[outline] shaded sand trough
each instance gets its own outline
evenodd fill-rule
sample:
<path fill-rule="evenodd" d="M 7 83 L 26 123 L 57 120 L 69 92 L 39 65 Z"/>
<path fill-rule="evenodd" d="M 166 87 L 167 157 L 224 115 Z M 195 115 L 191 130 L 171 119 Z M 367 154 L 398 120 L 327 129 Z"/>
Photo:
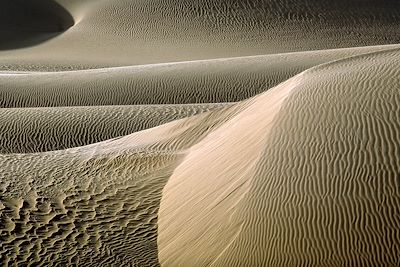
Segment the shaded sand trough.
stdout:
<path fill-rule="evenodd" d="M 3 126 L 0 129 L 0 153 L 27 153 L 40 152 L 63 149 L 85 145 L 98 142 L 125 135 L 145 129 L 154 127 L 167 122 L 181 118 L 192 116 L 204 112 L 221 108 L 232 104 L 227 103 L 223 104 L 214 104 L 172 105 L 161 105 L 155 106 L 149 105 L 143 106 L 139 105 L 131 106 L 105 106 L 83 107 L 37 108 L 14 108 L 0 109 L 0 124 Z"/>
<path fill-rule="evenodd" d="M 13 0 L 3 0 L 0 4 L 0 50 L 20 48 L 38 44 L 56 36 L 74 25 L 74 19 L 68 11 L 56 2 L 51 0 L 37 0 L 33 1 Z"/>
<path fill-rule="evenodd" d="M 27 39 L 23 49 L 0 51 L 0 266 L 374 266 L 399 266 L 400 252 L 400 57 L 398 22 L 400 6 L 398 1 L 313 1 L 146 1 L 136 0 L 95 1 L 55 0 L 73 17 L 74 26 L 46 41 L 35 39 L 36 47 Z M 9 39 L 7 46 L 21 48 L 21 42 Z"/>

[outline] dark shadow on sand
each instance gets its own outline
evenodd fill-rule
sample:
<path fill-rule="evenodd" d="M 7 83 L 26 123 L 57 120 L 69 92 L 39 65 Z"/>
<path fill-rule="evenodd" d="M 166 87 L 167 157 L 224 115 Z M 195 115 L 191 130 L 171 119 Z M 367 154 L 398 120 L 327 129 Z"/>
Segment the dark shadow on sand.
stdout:
<path fill-rule="evenodd" d="M 6 50 L 26 47 L 38 44 L 56 36 L 74 25 L 74 20 L 72 16 L 68 11 L 53 0 L 0 0 L 0 50 Z"/>

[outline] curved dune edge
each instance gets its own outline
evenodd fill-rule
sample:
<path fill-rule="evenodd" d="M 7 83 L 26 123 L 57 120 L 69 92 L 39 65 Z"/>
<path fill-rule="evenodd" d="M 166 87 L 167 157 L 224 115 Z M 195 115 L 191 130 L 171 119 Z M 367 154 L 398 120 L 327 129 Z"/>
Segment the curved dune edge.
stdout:
<path fill-rule="evenodd" d="M 0 107 L 6 108 L 25 107 L 36 107 L 120 105 L 173 104 L 235 102 L 252 97 L 278 84 L 311 67 L 331 61 L 366 53 L 394 49 L 400 45 L 377 46 L 302 52 L 272 55 L 264 55 L 247 57 L 216 59 L 197 61 L 168 63 L 138 66 L 131 66 L 73 71 L 49 72 L 0 72 Z"/>
<path fill-rule="evenodd" d="M 315 67 L 260 95 L 242 102 L 117 138 L 85 146 L 41 153 L 0 155 L 1 168 L 0 177 L 0 216 L 3 227 L 0 231 L 0 248 L 5 256 L 2 260 L 5 264 L 29 262 L 36 263 L 94 265 L 128 264 L 135 266 L 157 266 L 159 261 L 164 266 L 203 266 L 211 263 L 215 266 L 266 265 L 286 265 L 291 262 L 322 262 L 332 266 L 341 263 L 390 265 L 394 262 L 399 246 L 397 237 L 399 230 L 395 223 L 399 205 L 398 177 L 399 171 L 395 155 L 400 149 L 395 141 L 399 133 L 398 116 L 398 65 L 400 53 L 396 49 L 340 60 Z M 345 244 L 353 244 L 356 236 L 364 246 L 348 255 Z M 307 178 L 331 177 L 338 177 L 327 184 L 315 184 Z M 348 222 L 356 215 L 371 214 L 351 228 Z M 342 241 L 336 234 L 338 229 L 351 232 Z M 358 161 L 345 160 L 341 158 L 351 155 L 361 155 Z M 348 116 L 346 121 L 338 120 L 335 111 Z M 371 249 L 377 249 L 377 258 L 359 257 L 372 254 Z M 319 209 L 309 203 L 320 203 L 329 210 Z M 339 251 L 335 244 L 343 244 L 344 251 Z M 349 181 L 359 181 L 359 190 Z M 367 189 L 370 184 L 377 189 L 374 193 Z M 328 224 L 322 227 L 318 215 Z M 388 235 L 381 232 L 381 228 L 392 232 Z M 311 238 L 323 232 L 325 237 Z M 303 251 L 314 247 L 312 254 Z M 276 247 L 274 253 L 264 254 Z M 326 145 L 326 151 L 318 153 Z M 289 249 L 292 253 L 280 253 Z M 297 182 L 291 185 L 292 177 Z M 349 146 L 352 141 L 356 147 Z M 327 254 L 335 256 L 328 259 Z"/>
<path fill-rule="evenodd" d="M 26 154 L 0 154 L 1 169 L 0 176 L 0 218 L 3 226 L 0 230 L 0 249 L 3 255 L 1 261 L 3 265 L 28 262 L 35 264 L 39 263 L 69 265 L 77 264 L 83 266 L 96 264 L 109 265 L 158 266 L 156 238 L 158 210 L 162 189 L 173 170 L 180 161 L 186 150 L 240 111 L 241 107 L 232 106 L 180 120 L 129 135 L 89 145 L 65 150 Z"/>
<path fill-rule="evenodd" d="M 18 108 L 6 108 L 0 109 L 0 150 L 0 154 L 11 153 L 32 153 L 59 150 L 91 144 L 126 135 L 163 124 L 175 120 L 192 116 L 212 110 L 216 110 L 234 104 L 232 103 L 217 103 L 212 104 L 168 105 L 146 105 L 124 106 L 104 106 L 70 107 Z"/>
<path fill-rule="evenodd" d="M 62 31 L 25 36 L 33 39 L 20 47 L 3 33 L 0 37 L 17 49 L 0 52 L 0 266 L 160 266 L 306 266 L 399 266 L 400 170 L 399 164 L 400 116 L 399 81 L 400 1 L 396 0 L 249 0 L 30 0 L 4 0 L 0 5 L 1 14 L 5 3 L 27 2 L 25 7 L 48 1 L 59 4 L 73 17 L 74 25 Z M 37 19 L 46 27 L 56 26 L 46 16 Z"/>
<path fill-rule="evenodd" d="M 205 101 L 233 101 L 249 97 L 265 90 L 286 77 L 291 77 L 306 67 L 346 57 L 378 51 L 383 51 L 397 48 L 398 45 L 366 47 L 273 55 L 162 64 L 65 72 L 34 73 L 34 72 L 1 73 L 0 78 L 3 96 L 0 102 L 12 106 L 52 106 L 78 104 L 108 104 L 131 103 L 129 99 L 139 103 L 146 99 L 154 101 L 154 87 L 162 95 L 157 102 L 183 102 L 195 99 Z M 0 109 L 0 121 L 2 125 L 0 132 L 0 153 L 27 153 L 57 150 L 85 145 L 125 135 L 177 119 L 189 116 L 228 104 L 207 104 L 143 106 L 113 106 L 73 107 Z M 126 93 L 142 91 L 142 97 L 126 97 Z M 127 77 L 132 80 L 132 84 L 139 88 L 126 88 Z M 99 78 L 110 83 L 99 87 Z M 180 93 L 182 86 L 187 90 L 186 94 Z M 199 92 L 198 87 L 208 88 Z M 195 91 L 198 96 L 194 98 L 191 96 Z M 231 87 L 236 87 L 234 94 Z M 62 98 L 68 102 L 61 102 Z M 92 86 L 90 81 L 95 81 Z M 80 101 L 74 103 L 74 99 Z M 173 77 L 177 78 L 175 83 Z M 96 88 L 94 92 L 90 89 Z"/>
<path fill-rule="evenodd" d="M 256 97 L 250 106 L 190 149 L 181 164 L 176 168 L 164 189 L 159 212 L 158 235 L 159 258 L 162 266 L 281 266 L 309 264 L 374 266 L 378 265 L 393 266 L 398 265 L 399 238 L 400 231 L 397 221 L 400 211 L 400 165 L 397 160 L 400 147 L 397 141 L 400 134 L 399 85 L 400 50 L 393 50 L 341 60 L 311 69 L 265 93 Z"/>
<path fill-rule="evenodd" d="M 260 249 L 268 246 L 263 238 L 265 234 L 282 232 L 282 228 L 265 231 L 266 223 L 258 221 L 261 214 L 276 221 L 284 228 L 289 224 L 283 218 L 303 220 L 300 214 L 307 206 L 295 209 L 302 199 L 296 201 L 289 211 L 299 215 L 283 217 L 265 214 L 257 199 L 264 199 L 265 180 L 258 181 L 267 174 L 277 178 L 288 176 L 280 167 L 287 157 L 295 165 L 287 170 L 300 180 L 297 188 L 303 189 L 305 197 L 310 187 L 302 187 L 301 177 L 311 172 L 321 178 L 328 169 L 319 169 L 312 165 L 305 171 L 297 165 L 324 159 L 318 152 L 312 160 L 300 159 L 318 151 L 318 142 L 328 143 L 335 153 L 323 153 L 328 157 L 335 155 L 346 155 L 345 151 L 352 146 L 344 146 L 338 141 L 330 143 L 328 137 L 333 134 L 331 141 L 338 140 L 338 132 L 351 139 L 353 129 L 340 129 L 348 125 L 339 120 L 335 131 L 322 134 L 326 139 L 319 138 L 311 132 L 331 129 L 332 106 L 342 104 L 341 110 L 351 106 L 354 96 L 358 101 L 350 113 L 351 121 L 360 122 L 360 127 L 374 125 L 373 132 L 367 132 L 367 140 L 384 125 L 388 141 L 399 132 L 392 132 L 398 117 L 387 120 L 386 115 L 397 116 L 398 99 L 387 100 L 397 85 L 399 52 L 394 50 L 355 57 L 315 67 L 256 97 L 239 103 L 122 137 L 71 149 L 41 153 L 0 155 L 3 170 L 0 174 L 1 215 L 2 223 L 0 248 L 6 256 L 4 263 L 43 262 L 63 264 L 131 264 L 135 266 L 157 266 L 159 257 L 161 264 L 184 266 L 211 261 L 215 265 L 240 265 L 242 259 L 256 266 L 259 261 L 268 262 L 268 255 L 258 252 L 252 257 L 252 250 L 244 249 L 241 244 L 249 248 L 261 244 Z M 392 202 L 398 200 L 393 181 L 389 180 L 388 184 L 378 186 L 390 191 L 379 191 L 387 200 L 374 218 L 388 218 L 381 224 L 389 227 L 395 237 L 398 230 L 392 223 L 398 211 Z M 374 160 L 381 166 L 394 166 L 386 171 L 391 180 L 398 170 L 393 153 L 399 152 L 397 142 L 390 142 L 388 153 L 376 153 Z M 369 108 L 385 107 L 380 117 L 368 116 L 359 106 L 367 96 Z M 375 243 L 367 242 L 372 232 L 359 232 L 367 247 L 378 243 L 383 250 L 388 244 L 380 241 L 388 235 L 374 235 Z M 348 90 L 342 77 L 355 77 L 349 81 L 371 81 L 356 87 L 368 90 Z M 360 210 L 375 214 L 364 201 L 375 203 L 375 198 L 361 198 L 354 202 Z M 299 236 L 305 231 L 300 223 L 288 235 L 288 239 L 303 240 Z M 393 263 L 390 252 L 386 258 L 366 258 L 367 263 Z M 294 144 L 287 145 L 284 137 L 293 131 L 303 133 L 295 136 L 305 138 L 309 135 L 312 139 L 290 138 Z M 336 252 L 333 246 L 327 246 L 330 237 L 317 243 L 328 252 Z M 195 243 L 189 241 L 201 227 L 209 227 Z M 328 218 L 348 220 L 340 214 L 347 209 L 339 209 Z M 302 258 L 283 257 L 273 262 L 282 264 Z M 187 183 L 202 174 L 208 183 Z M 346 101 L 324 101 L 331 95 L 345 97 Z M 315 114 L 321 114 L 319 127 L 313 128 Z M 317 261 L 325 258 L 316 252 L 308 259 Z M 213 170 L 221 173 L 220 180 L 206 173 Z M 340 163 L 332 172 L 346 173 Z M 270 179 L 270 190 L 288 188 L 283 186 L 276 188 Z M 377 98 L 368 98 L 373 90 L 378 90 Z M 271 165 L 262 164 L 262 160 L 277 160 Z M 294 249 L 301 249 L 288 241 L 285 245 Z M 305 153 L 299 153 L 296 147 L 298 141 Z M 330 229 L 342 225 L 335 220 Z M 347 258 L 337 258 L 335 262 L 346 262 Z M 266 172 L 264 166 L 277 166 Z M 197 248 L 196 254 L 190 254 L 190 248 Z M 205 205 L 206 209 L 193 209 L 199 205 Z M 219 221 L 226 210 L 231 213 Z M 310 107 L 318 106 L 319 112 L 312 111 Z M 225 236 L 210 236 L 217 231 Z M 349 92 L 356 95 L 341 95 L 340 92 Z M 184 210 L 186 204 L 193 204 L 192 208 Z M 362 250 L 351 255 L 365 255 Z M 243 149 L 242 144 L 249 145 L 250 150 Z M 164 193 L 159 212 L 162 191 L 165 184 Z M 369 229 L 374 232 L 376 225 L 371 224 Z M 224 176 L 223 172 L 231 172 L 232 176 Z M 396 249 L 397 240 L 390 240 Z M 390 214 L 382 213 L 389 209 L 394 212 Z M 172 252 L 169 242 L 175 242 Z M 190 171 L 202 167 L 198 173 Z M 375 136 L 376 141 L 383 141 L 379 136 Z M 202 224 L 206 218 L 215 218 Z M 369 145 L 368 149 L 381 148 Z M 250 133 L 255 139 L 246 138 Z M 311 143 L 311 150 L 304 150 Z M 294 255 L 309 255 L 305 252 Z M 211 197 L 218 192 L 218 198 Z M 164 239 L 175 233 L 171 239 Z M 384 124 L 374 124 L 378 120 Z M 284 255 L 277 252 L 271 255 Z M 229 147 L 229 151 L 220 148 Z M 196 219 L 188 220 L 192 215 Z M 254 198 L 249 198 L 254 191 Z M 276 107 L 272 98 L 277 101 Z"/>

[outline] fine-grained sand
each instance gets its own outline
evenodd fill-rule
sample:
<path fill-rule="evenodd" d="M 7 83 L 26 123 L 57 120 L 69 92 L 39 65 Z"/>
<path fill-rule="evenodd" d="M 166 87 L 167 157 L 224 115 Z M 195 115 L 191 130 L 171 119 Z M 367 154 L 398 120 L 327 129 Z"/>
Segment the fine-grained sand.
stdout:
<path fill-rule="evenodd" d="M 204 112 L 221 108 L 233 104 L 229 103 L 221 104 L 210 104 L 173 105 L 119 106 L 70 107 L 44 108 L 12 108 L 0 109 L 0 148 L 0 153 L 25 153 L 40 152 L 70 148 L 90 144 L 125 135 L 145 129 L 154 127 L 170 121 L 198 114 Z"/>
<path fill-rule="evenodd" d="M 104 0 L 92 1 L 70 0 L 3 0 L 0 7 L 0 266 L 365 266 L 400 266 L 400 2 L 396 0 L 284 0 Z"/>
<path fill-rule="evenodd" d="M 6 72 L 0 73 L 0 94 L 4 95 L 0 101 L 0 107 L 32 107 L 102 105 L 173 104 L 230 102 L 243 100 L 262 92 L 309 68 L 319 64 L 359 54 L 396 48 L 400 45 L 378 46 L 293 53 L 197 61 L 112 68 L 54 72 Z"/>
<path fill-rule="evenodd" d="M 398 92 L 400 83 L 400 49 L 389 52 L 377 53 L 347 59 L 308 70 L 254 99 L 252 104 L 203 140 L 189 149 L 183 162 L 176 168 L 164 189 L 159 215 L 159 259 L 163 266 L 297 266 L 306 264 L 328 266 L 395 266 L 399 264 L 400 165 L 398 159 L 400 148 L 400 96 Z"/>

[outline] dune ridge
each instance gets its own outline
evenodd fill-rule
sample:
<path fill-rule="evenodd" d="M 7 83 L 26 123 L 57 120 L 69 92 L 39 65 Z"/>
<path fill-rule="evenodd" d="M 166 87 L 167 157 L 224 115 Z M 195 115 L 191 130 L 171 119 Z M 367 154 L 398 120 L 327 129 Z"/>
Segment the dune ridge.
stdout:
<path fill-rule="evenodd" d="M 158 262 L 156 241 L 157 227 L 157 215 L 162 189 L 172 171 L 180 161 L 185 149 L 203 138 L 210 132 L 221 125 L 241 109 L 232 107 L 226 107 L 211 114 L 205 113 L 200 116 L 172 122 L 165 125 L 94 144 L 65 150 L 23 154 L 0 154 L 3 169 L 0 174 L 1 218 L 3 218 L 0 239 L 1 262 L 5 264 L 29 262 L 34 265 L 77 265 L 90 266 L 96 264 L 109 265 L 128 264 L 132 266 L 157 266 Z M 32 246 L 25 247 L 26 242 L 31 242 Z M 192 120 L 201 122 L 196 125 Z"/>
<path fill-rule="evenodd" d="M 396 48 L 398 45 L 379 46 L 304 52 L 295 53 L 209 60 L 148 65 L 140 66 L 131 66 L 85 70 L 53 72 L 0 72 L 0 93 L 2 97 L 0 101 L 0 107 L 8 108 L 17 107 L 26 107 L 115 105 L 172 104 L 231 102 L 243 100 L 260 93 L 313 66 L 334 60 L 359 54 Z"/>
<path fill-rule="evenodd" d="M 161 266 L 188 265 L 203 266 L 211 263 L 215 266 L 242 265 L 244 259 L 256 266 L 266 263 L 285 264 L 324 260 L 324 253 L 337 252 L 334 246 L 322 246 L 323 250 L 309 258 L 307 253 L 283 254 L 285 259 L 270 259 L 282 253 L 257 253 L 251 258 L 252 244 L 256 247 L 269 238 L 253 238 L 254 227 L 257 234 L 276 233 L 278 231 L 263 231 L 265 223 L 259 222 L 261 214 L 267 213 L 266 218 L 279 220 L 280 232 L 291 229 L 291 234 L 283 236 L 295 240 L 306 233 L 301 224 L 292 228 L 284 219 L 292 217 L 279 216 L 260 204 L 269 188 L 272 197 L 277 195 L 274 179 L 270 179 L 270 187 L 266 187 L 263 174 L 280 179 L 287 176 L 273 175 L 273 170 L 279 172 L 282 160 L 297 156 L 298 160 L 289 160 L 293 167 L 287 170 L 288 177 L 300 173 L 307 157 L 324 159 L 316 149 L 305 150 L 303 155 L 297 150 L 310 142 L 314 147 L 328 139 L 339 141 L 330 143 L 344 155 L 353 154 L 344 152 L 352 146 L 340 146 L 340 138 L 354 139 L 350 131 L 338 136 L 340 126 L 345 128 L 352 125 L 339 120 L 337 131 L 332 131 L 325 116 L 332 116 L 334 110 L 326 105 L 321 109 L 318 99 L 324 99 L 328 96 L 347 98 L 349 92 L 356 101 L 332 101 L 331 105 L 363 103 L 363 99 L 369 99 L 369 107 L 381 107 L 383 101 L 388 109 L 379 119 L 372 116 L 365 117 L 363 108 L 353 107 L 352 120 L 374 124 L 377 129 L 370 133 L 379 133 L 379 127 L 385 127 L 386 136 L 368 135 L 363 144 L 372 136 L 382 143 L 386 137 L 399 135 L 399 121 L 391 117 L 399 114 L 397 98 L 387 101 L 398 82 L 397 66 L 400 53 L 396 50 L 355 57 L 315 67 L 260 95 L 243 102 L 119 138 L 72 149 L 31 154 L 2 155 L 2 213 L 8 219 L 2 232 L 1 250 L 7 252 L 6 262 L 27 260 L 33 263 L 43 261 L 55 264 L 105 265 L 118 264 L 130 264 L 134 266 L 153 266 L 157 264 L 157 239 Z M 394 231 L 392 235 L 373 235 L 368 231 L 364 236 L 365 244 L 383 249 L 391 244 L 385 257 L 365 258 L 365 262 L 358 262 L 352 258 L 338 258 L 323 263 L 331 265 L 336 263 L 395 264 L 397 245 L 395 219 L 398 213 L 399 193 L 394 179 L 399 172 L 396 162 L 385 160 L 387 155 L 377 153 L 373 162 L 381 166 L 387 166 L 388 182 L 380 185 L 376 193 L 384 195 L 386 202 L 378 202 L 385 207 L 378 210 L 367 204 L 374 200 L 363 197 L 351 202 L 351 196 L 334 193 L 356 180 L 339 175 L 330 192 L 337 198 L 320 198 L 316 193 L 315 198 L 320 201 L 330 199 L 330 205 L 349 199 L 349 205 L 341 205 L 340 213 L 330 214 L 334 225 L 347 225 L 334 221 L 343 218 L 351 219 L 351 213 L 344 213 L 347 207 L 357 206 L 358 212 L 366 210 L 382 216 L 378 224 Z M 291 136 L 291 132 L 285 127 L 295 125 L 293 131 L 311 131 L 294 118 L 292 110 L 302 118 L 299 106 L 306 104 L 322 113 L 317 131 L 326 131 L 326 139 L 311 137 L 293 141 L 293 145 L 285 144 L 285 134 Z M 304 197 L 318 188 L 300 177 L 298 186 L 286 187 L 287 198 L 298 203 L 290 188 L 298 188 Z M 359 79 L 350 73 L 349 68 L 355 73 L 374 73 L 372 81 L 358 88 L 369 90 L 349 90 L 348 85 Z M 321 178 L 319 171 L 329 171 L 337 175 L 342 173 L 343 161 L 333 158 L 333 162 L 338 162 L 338 169 L 318 169 L 314 163 L 308 172 Z M 40 245 L 33 245 L 31 254 L 22 250 L 11 253 L 26 240 L 38 240 Z M 220 233 L 219 237 L 203 235 L 190 241 L 199 226 L 209 228 L 205 233 Z M 384 173 L 378 173 L 369 180 L 361 180 L 364 189 L 356 192 L 374 194 L 366 190 L 367 182 L 376 183 Z M 193 172 L 192 168 L 203 168 L 203 163 L 212 174 L 232 172 L 232 176 L 216 176 L 201 172 Z M 223 250 L 224 244 L 212 244 L 217 249 L 198 249 L 203 244 L 222 241 L 229 243 Z M 319 84 L 338 80 L 342 82 L 324 90 L 318 90 Z M 308 222 L 321 229 L 316 218 L 319 210 L 308 216 Z M 359 155 L 373 155 L 377 146 L 370 145 Z M 392 154 L 399 150 L 397 143 L 392 141 L 387 147 Z M 336 239 L 312 239 L 312 234 L 308 240 L 322 244 Z M 261 117 L 256 127 L 244 126 L 253 124 L 252 116 Z M 358 257 L 367 251 L 354 251 L 346 256 Z M 197 251 L 194 258 L 188 249 L 187 241 Z M 364 68 L 366 60 L 381 63 Z M 296 247 L 297 242 L 286 242 L 285 246 L 292 244 L 298 251 L 305 246 Z M 88 235 L 82 237 L 82 228 L 75 226 L 83 224 Z M 308 108 L 303 111 L 309 118 L 313 111 Z M 273 164 L 262 163 L 263 159 L 277 161 Z M 275 211 L 281 202 L 271 202 Z M 44 212 L 52 219 L 37 217 Z M 60 233 L 60 239 L 54 235 L 46 236 L 51 232 Z M 188 220 L 188 216 L 198 216 L 202 218 Z M 207 209 L 192 209 L 204 204 Z M 280 212 L 296 211 L 295 206 L 291 208 Z M 102 199 L 106 202 L 106 206 L 96 203 Z M 93 259 L 92 255 L 99 255 L 100 262 Z M 226 221 L 225 212 L 230 212 L 230 219 Z M 265 166 L 270 166 L 272 172 L 265 172 Z M 211 226 L 202 222 L 211 218 Z M 193 200 L 196 204 L 187 209 L 184 205 L 191 205 Z M 374 243 L 367 242 L 369 237 L 374 237 Z M 377 224 L 370 224 L 371 229 L 377 229 Z M 354 172 L 357 178 L 364 172 Z M 244 151 L 241 145 L 251 147 Z M 225 151 L 228 146 L 237 149 Z M 353 66 L 363 67 L 361 72 Z M 161 211 L 157 212 L 161 198 Z M 77 250 L 70 249 L 80 243 Z M 65 224 L 61 229 L 54 225 Z M 198 157 L 206 152 L 208 157 Z M 263 156 L 273 152 L 275 156 Z M 135 255 L 132 259 L 123 255 Z M 201 180 L 202 174 L 209 178 Z M 49 257 L 43 260 L 41 254 Z M 236 181 L 235 174 L 241 176 Z M 353 162 L 363 164 L 362 160 Z M 269 245 L 264 243 L 260 249 Z M 211 184 L 208 179 L 215 179 Z"/>
<path fill-rule="evenodd" d="M 218 109 L 232 104 L 226 103 L 210 104 L 173 105 L 119 106 L 70 107 L 44 108 L 18 108 L 0 109 L 0 123 L 2 126 L 0 129 L 0 153 L 31 153 L 58 150 L 86 145 L 130 134 L 142 130 L 160 125 L 170 121 L 195 115 L 206 111 Z"/>
<path fill-rule="evenodd" d="M 255 98 L 255 108 L 269 110 L 269 100 L 274 99 L 270 94 L 286 97 L 273 113 L 258 113 L 257 127 L 240 127 L 240 123 L 245 124 L 247 116 L 243 113 L 242 121 L 232 125 L 241 130 L 238 138 L 236 130 L 221 128 L 222 132 L 215 138 L 206 139 L 191 151 L 175 170 L 164 189 L 159 215 L 159 255 L 162 266 L 241 266 L 245 263 L 254 266 L 342 265 L 373 266 L 381 265 L 394 266 L 398 265 L 398 221 L 400 198 L 399 183 L 400 165 L 394 160 L 400 148 L 397 137 L 400 133 L 398 98 L 396 92 L 400 85 L 398 68 L 400 56 L 399 49 L 354 57 L 315 67 L 294 78 L 292 83 L 284 83 L 262 95 Z M 208 142 L 213 143 L 213 154 L 201 157 L 207 153 Z M 249 148 L 252 157 L 242 153 Z M 236 147 L 238 153 L 226 153 Z M 204 164 L 208 171 L 194 171 L 204 168 Z M 258 150 L 251 150 L 251 145 L 256 146 Z M 312 116 L 319 111 L 320 117 Z M 369 80 L 363 78 L 366 72 Z M 250 168 L 245 173 L 242 168 Z"/>
<path fill-rule="evenodd" d="M 95 1 L 65 0 L 5 1 L 0 6 L 0 33 L 0 63 L 0 266 L 339 266 L 399 266 L 400 250 L 400 55 L 400 2 L 395 0 L 306 0 L 226 0 L 101 0 Z"/>

